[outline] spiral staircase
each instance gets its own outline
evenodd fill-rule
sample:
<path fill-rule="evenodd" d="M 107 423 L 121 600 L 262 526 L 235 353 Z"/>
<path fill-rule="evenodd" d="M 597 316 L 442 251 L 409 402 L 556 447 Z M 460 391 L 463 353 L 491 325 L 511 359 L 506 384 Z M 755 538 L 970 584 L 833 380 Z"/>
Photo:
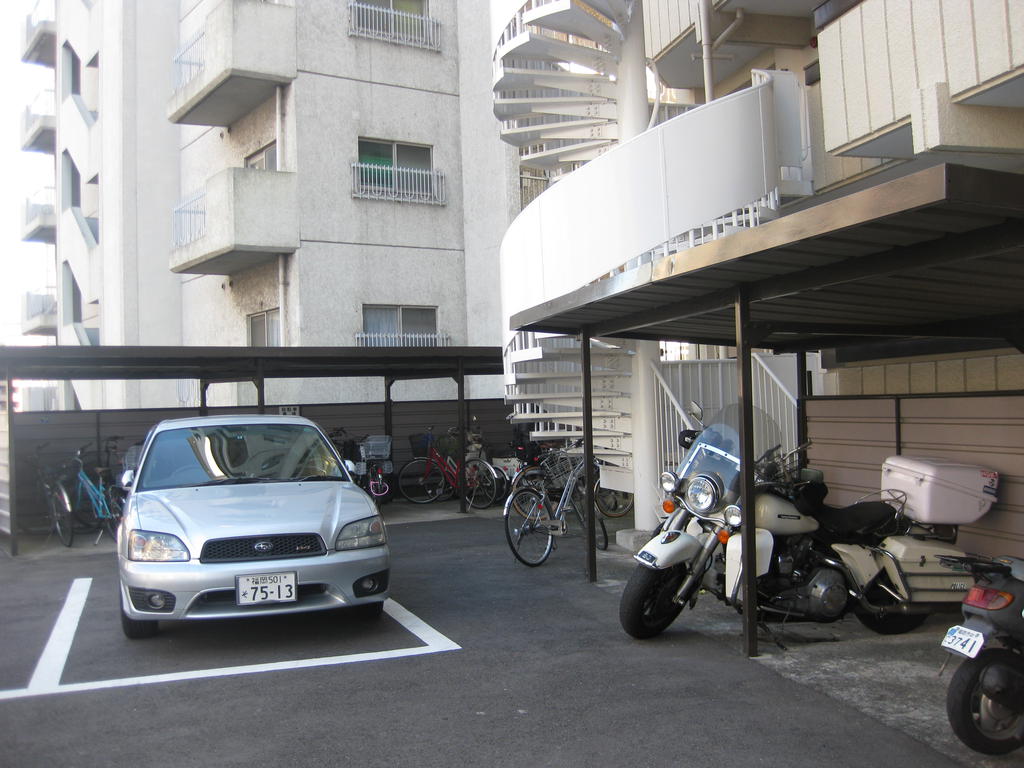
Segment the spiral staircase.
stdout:
<path fill-rule="evenodd" d="M 494 58 L 494 113 L 503 123 L 501 135 L 505 141 L 520 148 L 521 165 L 556 175 L 594 158 L 612 146 L 619 138 L 616 97 L 618 64 L 622 41 L 622 28 L 632 11 L 634 0 L 532 0 L 521 7 L 498 40 Z"/>

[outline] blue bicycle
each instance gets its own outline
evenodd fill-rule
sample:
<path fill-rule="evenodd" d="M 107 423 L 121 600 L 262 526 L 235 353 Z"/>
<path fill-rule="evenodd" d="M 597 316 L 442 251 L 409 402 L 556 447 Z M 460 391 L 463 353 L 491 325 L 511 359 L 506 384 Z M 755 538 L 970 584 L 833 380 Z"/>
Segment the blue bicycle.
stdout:
<path fill-rule="evenodd" d="M 90 444 L 86 444 L 77 450 L 74 457 L 65 465 L 64 470 L 56 485 L 55 497 L 66 513 L 72 514 L 79 523 L 98 533 L 94 544 L 98 543 L 104 532 L 116 539 L 116 531 L 122 515 L 122 503 L 119 490 L 109 479 L 110 468 L 95 468 L 93 477 L 86 471 L 81 454 Z M 108 457 L 111 452 L 108 440 Z"/>

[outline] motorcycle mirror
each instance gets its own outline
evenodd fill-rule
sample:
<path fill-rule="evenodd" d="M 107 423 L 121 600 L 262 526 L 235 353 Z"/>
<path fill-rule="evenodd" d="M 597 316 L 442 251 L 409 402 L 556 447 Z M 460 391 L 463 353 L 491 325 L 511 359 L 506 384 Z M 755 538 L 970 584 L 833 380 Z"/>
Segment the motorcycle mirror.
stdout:
<path fill-rule="evenodd" d="M 703 425 L 703 410 L 696 402 L 691 400 L 688 404 L 687 409 L 687 413 Z"/>
<path fill-rule="evenodd" d="M 130 488 L 134 482 L 135 476 L 135 470 L 129 469 L 122 473 L 119 484 L 121 488 Z"/>
<path fill-rule="evenodd" d="M 678 444 L 682 447 L 689 449 L 693 444 L 700 433 L 697 430 L 686 429 L 679 431 L 678 440 Z"/>
<path fill-rule="evenodd" d="M 354 474 L 356 473 L 356 466 L 354 462 L 348 459 L 344 459 L 344 464 L 349 473 Z"/>

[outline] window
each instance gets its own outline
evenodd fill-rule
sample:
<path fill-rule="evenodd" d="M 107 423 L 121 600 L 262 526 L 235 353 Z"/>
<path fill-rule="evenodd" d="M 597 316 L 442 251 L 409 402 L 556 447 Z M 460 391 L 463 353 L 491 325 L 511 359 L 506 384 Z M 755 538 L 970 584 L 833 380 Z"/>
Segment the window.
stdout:
<path fill-rule="evenodd" d="M 249 346 L 258 347 L 281 346 L 280 331 L 280 315 L 278 307 L 259 313 L 248 316 L 248 326 Z"/>
<path fill-rule="evenodd" d="M 428 17 L 428 0 L 353 0 L 349 3 L 350 15 L 350 35 L 440 51 L 440 22 Z"/>
<path fill-rule="evenodd" d="M 247 168 L 252 168 L 262 170 L 278 170 L 277 163 L 276 141 L 271 143 L 245 158 L 244 165 Z"/>
<path fill-rule="evenodd" d="M 432 170 L 432 149 L 427 146 L 360 138 L 358 144 L 358 160 L 353 167 L 353 196 L 365 198 L 441 204 L 445 202 L 443 173 Z"/>
<path fill-rule="evenodd" d="M 361 346 L 447 346 L 448 336 L 437 332 L 437 307 L 394 306 L 380 305 L 363 305 L 363 332 L 357 335 L 357 344 Z"/>

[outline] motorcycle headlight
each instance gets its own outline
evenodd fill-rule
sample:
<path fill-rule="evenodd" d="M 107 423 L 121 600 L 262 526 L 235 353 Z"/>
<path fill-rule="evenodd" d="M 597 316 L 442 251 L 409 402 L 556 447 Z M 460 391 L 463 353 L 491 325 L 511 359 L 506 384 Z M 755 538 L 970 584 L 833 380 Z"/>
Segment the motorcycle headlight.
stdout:
<path fill-rule="evenodd" d="M 718 500 L 718 490 L 714 482 L 708 477 L 701 475 L 690 480 L 686 487 L 684 498 L 687 508 L 693 512 L 704 514 L 713 509 Z"/>
<path fill-rule="evenodd" d="M 738 505 L 732 504 L 724 508 L 724 516 L 727 524 L 735 528 L 741 527 L 742 519 L 742 513 L 741 509 Z"/>
<path fill-rule="evenodd" d="M 378 515 L 352 522 L 342 528 L 336 540 L 335 546 L 337 550 L 349 550 L 384 545 L 386 541 L 386 533 L 382 519 Z"/>
<path fill-rule="evenodd" d="M 141 530 L 134 530 L 129 534 L 128 543 L 128 558 L 133 561 L 166 562 L 172 561 L 177 562 L 188 561 L 190 557 L 188 550 L 182 541 L 174 535 Z"/>
<path fill-rule="evenodd" d="M 663 490 L 667 493 L 674 493 L 678 485 L 679 479 L 674 473 L 666 471 L 661 474 L 659 482 Z"/>

